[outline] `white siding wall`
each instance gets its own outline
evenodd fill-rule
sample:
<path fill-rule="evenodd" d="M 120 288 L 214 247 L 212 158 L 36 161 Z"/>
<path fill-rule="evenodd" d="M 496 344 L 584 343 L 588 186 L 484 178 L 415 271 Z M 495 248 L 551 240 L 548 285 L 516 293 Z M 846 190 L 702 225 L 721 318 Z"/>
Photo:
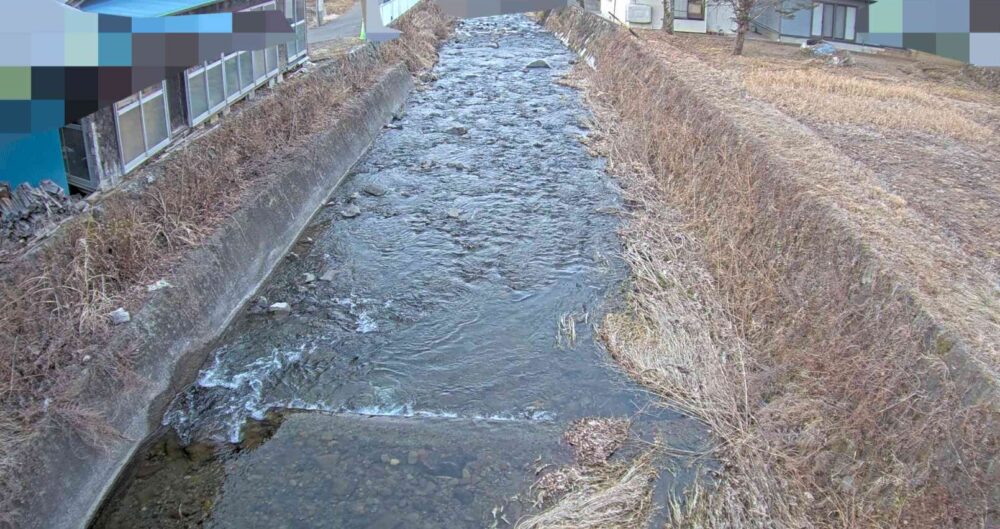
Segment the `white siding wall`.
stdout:
<path fill-rule="evenodd" d="M 398 18 L 419 2 L 419 0 L 392 0 L 386 1 L 384 0 L 380 7 L 382 21 L 386 26 Z"/>
<path fill-rule="evenodd" d="M 707 31 L 715 33 L 735 33 L 736 29 L 735 16 L 731 5 L 723 3 L 713 2 L 709 2 L 706 9 L 706 21 Z"/>
<path fill-rule="evenodd" d="M 657 30 L 662 29 L 664 16 L 662 0 L 600 0 L 600 13 L 607 18 L 611 18 L 608 14 L 613 13 L 618 19 L 631 27 Z M 733 15 L 731 7 L 709 0 L 705 8 L 706 12 L 704 20 L 674 19 L 674 31 L 704 33 L 708 31 L 730 33 L 734 32 Z M 639 3 L 651 6 L 653 13 L 653 24 L 628 24 L 628 7 L 629 3 Z"/>

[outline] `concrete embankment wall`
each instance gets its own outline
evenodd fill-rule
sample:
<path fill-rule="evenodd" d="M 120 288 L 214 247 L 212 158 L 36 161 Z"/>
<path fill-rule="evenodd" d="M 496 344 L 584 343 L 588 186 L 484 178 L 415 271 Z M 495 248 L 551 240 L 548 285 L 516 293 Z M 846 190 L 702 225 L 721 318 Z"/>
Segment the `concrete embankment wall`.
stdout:
<path fill-rule="evenodd" d="M 661 55 L 601 17 L 572 8 L 549 13 L 544 22 L 597 69 L 592 81 L 625 123 L 619 147 L 633 150 L 663 180 L 663 188 L 705 244 L 705 256 L 744 335 L 759 353 L 762 370 L 749 389 L 752 410 L 771 431 L 775 449 L 791 455 L 782 462 L 816 499 L 815 512 L 832 525 L 829 513 L 859 505 L 862 511 L 840 511 L 841 522 L 929 527 L 991 525 L 1000 499 L 1000 405 L 996 373 L 983 359 L 982 343 L 969 338 L 967 322 L 946 318 L 911 274 L 911 256 L 941 255 L 936 238 L 922 239 L 923 247 L 873 235 L 880 216 L 918 234 L 921 224 L 886 205 L 871 173 L 825 142 L 810 129 L 766 103 L 749 99 L 732 78 L 678 49 Z"/>
<path fill-rule="evenodd" d="M 31 492 L 20 518 L 24 528 L 84 528 L 117 477 L 144 440 L 157 427 L 170 398 L 192 378 L 208 354 L 207 344 L 216 337 L 274 268 L 316 212 L 402 104 L 413 86 L 409 71 L 399 65 L 381 76 L 373 85 L 338 110 L 331 128 L 315 136 L 308 148 L 295 150 L 295 156 L 269 168 L 277 172 L 222 226 L 210 240 L 185 258 L 169 279 L 173 287 L 157 291 L 109 347 L 130 347 L 137 352 L 135 369 L 142 380 L 138 388 L 109 396 L 91 405 L 105 411 L 124 439 L 113 442 L 104 452 L 95 452 L 74 434 L 52 429 L 39 440 L 30 483 L 27 487 Z"/>

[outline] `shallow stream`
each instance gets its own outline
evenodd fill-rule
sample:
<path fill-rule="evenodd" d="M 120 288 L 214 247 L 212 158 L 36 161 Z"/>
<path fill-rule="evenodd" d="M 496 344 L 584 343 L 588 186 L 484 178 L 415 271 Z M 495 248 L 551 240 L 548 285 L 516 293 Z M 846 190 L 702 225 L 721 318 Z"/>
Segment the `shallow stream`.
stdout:
<path fill-rule="evenodd" d="M 677 440 L 697 438 L 691 421 L 654 406 L 654 400 L 617 371 L 594 337 L 594 326 L 613 305 L 626 277 L 616 234 L 622 200 L 601 159 L 590 156 L 579 138 L 588 134 L 587 113 L 578 92 L 557 82 L 576 58 L 556 38 L 526 18 L 515 16 L 465 21 L 442 50 L 435 80 L 412 93 L 405 114 L 390 124 L 316 218 L 246 311 L 225 332 L 195 382 L 173 402 L 164 422 L 171 430 L 152 442 L 104 508 L 94 528 L 143 527 L 360 527 L 386 528 L 507 526 L 532 507 L 526 492 L 540 464 L 566 461 L 560 434 L 572 419 L 588 416 L 641 416 Z M 269 313 L 266 307 L 277 302 L 289 304 L 289 315 Z M 546 59 L 552 68 L 524 68 L 534 59 Z"/>

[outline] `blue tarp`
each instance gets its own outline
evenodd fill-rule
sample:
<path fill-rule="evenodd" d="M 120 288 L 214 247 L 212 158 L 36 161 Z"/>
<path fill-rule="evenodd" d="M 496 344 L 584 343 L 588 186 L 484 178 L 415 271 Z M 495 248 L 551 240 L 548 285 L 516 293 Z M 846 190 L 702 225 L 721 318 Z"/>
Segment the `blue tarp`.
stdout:
<path fill-rule="evenodd" d="M 61 141 L 58 128 L 50 131 L 36 133 L 16 141 L 0 144 L 0 181 L 9 183 L 12 189 L 21 183 L 26 182 L 37 187 L 43 179 L 49 179 L 68 191 L 67 178 L 63 161 Z"/>
<path fill-rule="evenodd" d="M 154 17 L 167 16 L 185 12 L 200 7 L 217 3 L 218 0 L 92 0 L 79 8 L 86 12 L 133 17 Z"/>

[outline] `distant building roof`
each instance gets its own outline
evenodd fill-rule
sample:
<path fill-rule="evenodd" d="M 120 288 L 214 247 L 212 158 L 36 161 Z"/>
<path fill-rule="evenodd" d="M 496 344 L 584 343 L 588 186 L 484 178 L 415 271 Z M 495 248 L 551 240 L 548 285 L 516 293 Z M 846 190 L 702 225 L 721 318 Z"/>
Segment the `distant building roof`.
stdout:
<path fill-rule="evenodd" d="M 221 0 L 92 0 L 84 3 L 79 9 L 86 12 L 133 17 L 156 17 L 174 15 L 219 2 Z"/>

